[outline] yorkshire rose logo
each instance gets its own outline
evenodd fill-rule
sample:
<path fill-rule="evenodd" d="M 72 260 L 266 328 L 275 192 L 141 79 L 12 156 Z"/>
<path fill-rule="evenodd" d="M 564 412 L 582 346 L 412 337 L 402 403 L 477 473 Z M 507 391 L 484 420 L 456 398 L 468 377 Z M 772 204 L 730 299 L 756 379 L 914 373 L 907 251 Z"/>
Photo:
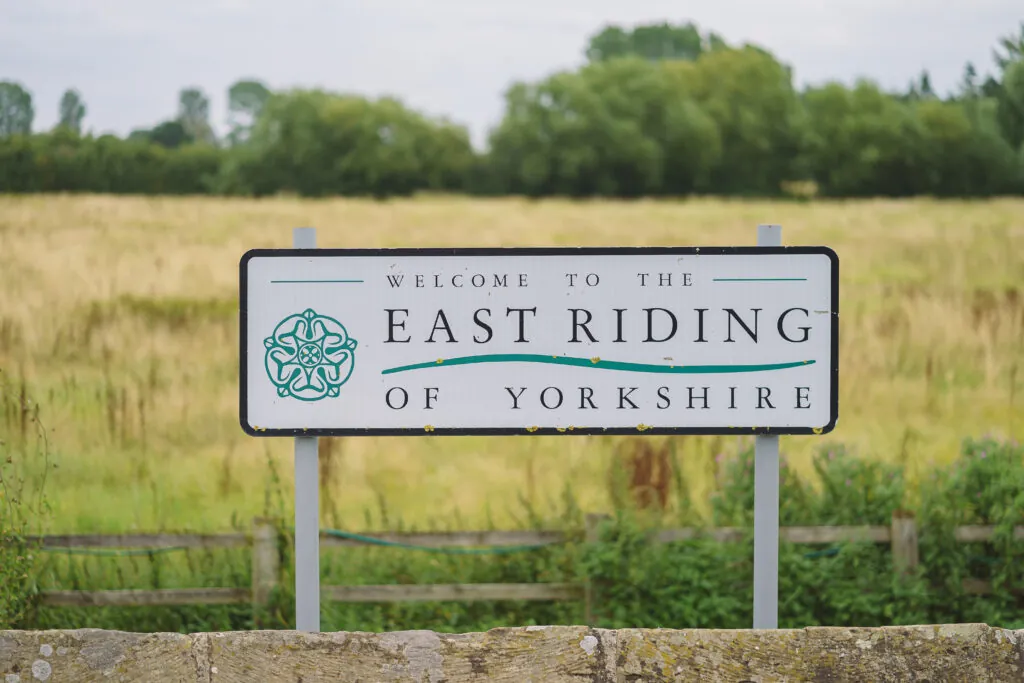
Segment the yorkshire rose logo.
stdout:
<path fill-rule="evenodd" d="M 317 401 L 329 397 L 336 397 L 354 369 L 357 340 L 349 336 L 344 326 L 333 318 L 318 314 L 311 308 L 299 314 L 292 315 L 279 322 L 271 336 L 264 339 L 266 349 L 265 366 L 270 381 L 276 386 L 278 395 L 305 401 Z"/>

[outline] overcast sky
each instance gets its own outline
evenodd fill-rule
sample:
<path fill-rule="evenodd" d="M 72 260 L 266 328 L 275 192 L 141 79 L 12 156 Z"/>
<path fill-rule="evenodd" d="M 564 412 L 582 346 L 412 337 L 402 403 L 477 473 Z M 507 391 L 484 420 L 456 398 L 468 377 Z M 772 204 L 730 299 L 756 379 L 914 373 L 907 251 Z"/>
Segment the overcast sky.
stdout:
<path fill-rule="evenodd" d="M 515 80 L 537 80 L 554 71 L 579 66 L 587 37 L 607 23 L 694 22 L 704 30 L 715 30 L 731 43 L 752 42 L 766 47 L 794 68 L 797 85 L 866 76 L 889 88 L 902 88 L 927 67 L 940 94 L 955 86 L 968 59 L 984 74 L 992 69 L 991 50 L 1000 36 L 1014 33 L 1024 17 L 1022 0 L 277 0 L 0 0 L 0 79 L 16 79 L 32 92 L 36 108 L 35 130 L 49 129 L 56 121 L 59 97 L 66 87 L 78 87 L 87 105 L 86 130 L 124 135 L 134 128 L 151 126 L 174 114 L 179 89 L 199 85 L 209 95 L 214 128 L 224 131 L 227 87 L 240 77 L 257 77 L 274 89 L 298 86 L 398 97 L 429 114 L 445 114 L 469 127 L 477 145 L 502 114 L 502 93 Z"/>

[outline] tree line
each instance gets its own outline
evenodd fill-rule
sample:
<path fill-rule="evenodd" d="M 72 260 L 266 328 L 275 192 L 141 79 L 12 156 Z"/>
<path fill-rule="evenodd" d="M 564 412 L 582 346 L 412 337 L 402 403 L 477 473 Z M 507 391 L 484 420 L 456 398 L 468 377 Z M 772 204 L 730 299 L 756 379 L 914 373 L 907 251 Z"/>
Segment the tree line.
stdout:
<path fill-rule="evenodd" d="M 1001 38 L 993 50 L 995 72 L 983 79 L 969 62 L 955 93 L 936 95 L 926 71 L 902 92 L 888 92 L 866 79 L 849 86 L 834 82 L 797 91 L 790 68 L 764 48 L 748 44 L 733 46 L 714 33 L 702 33 L 694 23 L 648 25 L 629 30 L 610 25 L 588 39 L 585 65 L 535 82 L 517 82 L 505 92 L 505 111 L 482 152 L 474 149 L 465 126 L 415 111 L 390 96 L 376 99 L 316 90 L 271 90 L 257 80 L 240 80 L 228 92 L 229 132 L 219 140 L 211 128 L 209 98 L 198 88 L 181 90 L 176 115 L 150 129 L 138 129 L 123 138 L 82 132 L 87 109 L 80 92 L 68 89 L 59 102 L 60 122 L 50 131 L 33 133 L 34 103 L 22 84 L 0 81 L 0 192 L 100 192 L 161 194 L 401 196 L 426 191 L 497 195 L 616 197 L 708 195 L 767 196 L 814 194 L 827 197 L 914 196 L 975 197 L 1024 193 L 1024 21 L 1016 34 Z"/>

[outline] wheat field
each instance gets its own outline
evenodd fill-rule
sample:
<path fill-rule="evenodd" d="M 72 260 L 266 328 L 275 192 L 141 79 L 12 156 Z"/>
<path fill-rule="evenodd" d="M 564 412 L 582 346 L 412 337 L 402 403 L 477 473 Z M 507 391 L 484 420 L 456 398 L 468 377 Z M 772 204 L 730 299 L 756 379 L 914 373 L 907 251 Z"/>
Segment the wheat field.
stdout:
<path fill-rule="evenodd" d="M 0 379 L 5 385 L 3 439 L 23 430 L 16 402 L 23 386 L 46 428 L 51 462 L 46 491 L 53 509 L 51 529 L 72 532 L 177 529 L 222 530 L 282 502 L 291 506 L 292 440 L 248 438 L 237 421 L 237 282 L 239 256 L 253 247 L 289 247 L 294 226 L 316 226 L 321 247 L 614 245 L 741 245 L 754 243 L 758 223 L 780 223 L 786 244 L 831 245 L 841 260 L 840 417 L 836 431 L 823 437 L 781 437 L 788 465 L 806 472 L 814 450 L 840 441 L 861 457 L 904 461 L 911 480 L 956 457 L 961 439 L 986 433 L 1017 439 L 1024 430 L 1024 199 L 943 203 L 929 200 L 784 203 L 698 199 L 685 201 L 585 202 L 427 197 L 397 201 L 32 196 L 0 198 Z M 379 524 L 512 527 L 522 523 L 523 500 L 540 509 L 557 507 L 567 485 L 582 509 L 601 512 L 610 506 L 609 474 L 621 440 L 662 437 L 416 437 L 331 439 L 321 453 L 323 524 L 363 529 Z M 699 508 L 711 484 L 716 458 L 749 444 L 741 438 L 676 437 L 678 471 Z M 38 462 L 23 462 L 25 473 L 38 474 Z"/>

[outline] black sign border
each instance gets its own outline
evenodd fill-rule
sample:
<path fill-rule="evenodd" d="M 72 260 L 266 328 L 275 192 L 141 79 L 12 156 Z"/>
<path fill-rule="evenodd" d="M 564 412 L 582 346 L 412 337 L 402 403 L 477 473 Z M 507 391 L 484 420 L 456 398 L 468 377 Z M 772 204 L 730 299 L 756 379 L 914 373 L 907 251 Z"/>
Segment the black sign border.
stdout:
<path fill-rule="evenodd" d="M 243 254 L 239 263 L 239 325 L 240 335 L 239 374 L 239 420 L 244 433 L 254 437 L 383 436 L 501 436 L 600 435 L 823 435 L 834 430 L 838 420 L 839 337 L 839 258 L 835 251 L 825 246 L 709 246 L 695 247 L 636 246 L 632 247 L 543 247 L 397 248 L 251 249 Z M 283 429 L 255 428 L 247 422 L 247 266 L 250 259 L 272 257 L 411 257 L 470 256 L 640 255 L 701 255 L 723 255 L 822 254 L 831 260 L 831 327 L 830 420 L 824 428 L 794 427 L 651 427 L 642 431 L 634 427 L 560 429 L 552 427 L 537 428 L 530 431 L 526 428 L 435 428 L 428 432 L 423 428 L 299 428 Z"/>

